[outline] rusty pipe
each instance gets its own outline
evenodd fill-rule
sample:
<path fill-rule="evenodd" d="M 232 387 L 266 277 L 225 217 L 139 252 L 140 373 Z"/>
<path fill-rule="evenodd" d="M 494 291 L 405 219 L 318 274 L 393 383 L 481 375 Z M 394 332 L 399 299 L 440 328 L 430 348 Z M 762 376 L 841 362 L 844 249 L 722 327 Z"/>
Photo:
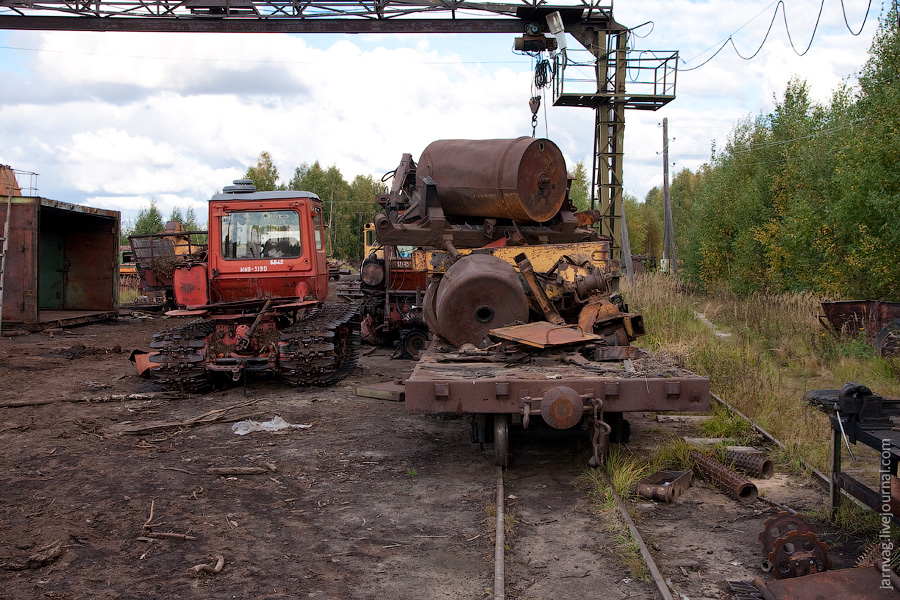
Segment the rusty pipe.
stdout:
<path fill-rule="evenodd" d="M 758 495 L 758 491 L 755 485 L 745 477 L 739 474 L 711 457 L 692 450 L 690 455 L 703 476 L 722 491 L 742 504 L 749 504 L 755 501 Z"/>
<path fill-rule="evenodd" d="M 547 321 L 557 325 L 562 325 L 566 322 L 559 314 L 547 296 L 534 271 L 532 264 L 525 254 L 521 253 L 515 257 L 515 260 L 520 272 L 525 280 Z"/>
<path fill-rule="evenodd" d="M 454 259 L 458 259 L 460 257 L 460 253 L 453 244 L 451 240 L 447 239 L 443 243 L 444 248 L 449 252 Z"/>
<path fill-rule="evenodd" d="M 735 470 L 743 472 L 754 478 L 769 479 L 774 475 L 774 464 L 766 455 L 756 452 L 744 452 L 736 450 L 727 450 L 725 454 L 725 463 L 731 465 Z"/>
<path fill-rule="evenodd" d="M 267 300 L 244 337 L 239 340 L 237 345 L 239 350 L 246 350 L 250 345 L 254 334 L 262 320 L 263 317 L 270 307 L 272 303 L 272 299 L 271 298 Z"/>

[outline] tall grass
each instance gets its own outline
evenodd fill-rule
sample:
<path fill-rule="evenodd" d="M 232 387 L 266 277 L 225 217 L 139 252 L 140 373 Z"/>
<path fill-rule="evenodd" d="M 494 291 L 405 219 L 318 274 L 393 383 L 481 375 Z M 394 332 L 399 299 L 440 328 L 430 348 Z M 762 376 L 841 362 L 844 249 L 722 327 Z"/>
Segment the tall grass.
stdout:
<path fill-rule="evenodd" d="M 714 296 L 703 295 L 684 286 L 677 280 L 662 274 L 647 274 L 636 278 L 633 284 L 623 283 L 622 290 L 631 309 L 642 313 L 648 335 L 638 341 L 652 350 L 680 354 L 693 371 L 710 378 L 712 391 L 743 412 L 786 444 L 790 450 L 822 470 L 828 467 L 830 431 L 827 416 L 802 402 L 804 392 L 815 389 L 838 389 L 846 382 L 858 382 L 885 396 L 900 396 L 900 381 L 896 364 L 878 357 L 863 337 L 840 337 L 824 329 L 818 321 L 821 299 L 809 294 L 774 295 L 759 293 L 744 297 L 722 294 Z M 714 324 L 712 328 L 697 317 L 699 312 Z M 717 335 L 717 330 L 730 336 Z"/>

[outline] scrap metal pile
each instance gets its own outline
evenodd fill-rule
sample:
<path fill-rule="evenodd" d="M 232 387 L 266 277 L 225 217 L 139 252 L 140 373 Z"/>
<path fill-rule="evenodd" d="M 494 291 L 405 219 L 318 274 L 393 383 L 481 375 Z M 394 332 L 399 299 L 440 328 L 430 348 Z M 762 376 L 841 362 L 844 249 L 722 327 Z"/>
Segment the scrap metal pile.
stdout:
<path fill-rule="evenodd" d="M 619 266 L 611 257 L 611 239 L 598 235 L 584 214 L 576 214 L 568 196 L 569 178 L 560 149 L 547 139 L 520 138 L 512 140 L 439 140 L 427 146 L 417 164 L 408 153 L 394 172 L 391 193 L 379 199 L 383 210 L 375 216 L 374 228 L 387 257 L 393 247 L 410 247 L 408 271 L 428 276 L 415 293 L 415 305 L 435 338 L 404 385 L 408 410 L 419 413 L 466 413 L 473 416 L 473 442 L 495 442 L 498 464 L 506 464 L 507 429 L 511 420 L 526 426 L 537 415 L 554 428 L 569 429 L 583 422 L 593 431 L 594 463 L 601 463 L 609 441 L 628 441 L 628 426 L 621 413 L 644 410 L 707 410 L 709 403 L 709 381 L 675 365 L 651 367 L 636 376 L 635 361 L 648 355 L 630 344 L 645 332 L 642 315 L 629 311 L 617 288 Z M 392 281 L 390 274 L 363 269 L 370 281 Z M 392 313 L 389 290 L 378 317 Z M 374 316 L 364 303 L 362 315 Z"/>
<path fill-rule="evenodd" d="M 491 344 L 488 335 L 494 329 L 543 321 L 552 326 L 530 326 L 508 334 L 528 345 L 553 345 L 554 331 L 575 330 L 604 346 L 626 346 L 644 332 L 641 315 L 628 313 L 620 298 L 613 296 L 615 279 L 608 238 L 599 237 L 593 229 L 580 226 L 568 198 L 568 177 L 562 153 L 550 140 L 520 138 L 513 140 L 440 140 L 428 145 L 417 164 L 406 154 L 394 174 L 392 192 L 379 201 L 385 209 L 374 218 L 378 241 L 385 246 L 405 246 L 418 248 L 411 256 L 412 270 L 430 276 L 423 298 L 424 319 L 430 330 L 457 348 L 469 343 L 481 348 Z M 622 351 L 615 358 L 637 357 L 634 351 Z"/>

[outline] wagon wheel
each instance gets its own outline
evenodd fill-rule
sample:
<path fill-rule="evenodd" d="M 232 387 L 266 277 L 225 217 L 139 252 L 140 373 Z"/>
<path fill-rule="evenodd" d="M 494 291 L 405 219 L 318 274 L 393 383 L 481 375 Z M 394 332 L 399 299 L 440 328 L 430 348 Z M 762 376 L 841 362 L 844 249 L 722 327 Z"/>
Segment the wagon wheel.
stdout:
<path fill-rule="evenodd" d="M 412 329 L 400 335 L 400 350 L 404 358 L 413 360 L 417 359 L 420 352 L 427 346 L 429 338 L 427 332 L 420 329 Z"/>
<path fill-rule="evenodd" d="M 495 464 L 504 468 L 508 467 L 509 459 L 509 419 L 508 415 L 502 414 L 496 414 L 494 417 L 494 436 Z"/>
<path fill-rule="evenodd" d="M 889 322 L 879 333 L 876 338 L 876 347 L 882 356 L 887 357 L 893 357 L 900 356 L 900 319 Z"/>

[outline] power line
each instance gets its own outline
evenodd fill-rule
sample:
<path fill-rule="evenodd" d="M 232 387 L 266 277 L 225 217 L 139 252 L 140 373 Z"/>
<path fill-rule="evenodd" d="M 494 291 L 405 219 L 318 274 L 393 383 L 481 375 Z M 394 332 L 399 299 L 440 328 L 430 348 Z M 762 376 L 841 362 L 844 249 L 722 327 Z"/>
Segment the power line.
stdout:
<path fill-rule="evenodd" d="M 814 40 L 821 18 L 824 7 L 825 0 L 821 0 L 820 6 L 811 36 L 808 45 L 802 52 L 798 50 L 794 42 L 787 19 L 786 10 L 784 0 L 777 0 L 776 5 L 765 36 L 755 52 L 748 57 L 741 54 L 734 42 L 733 36 L 755 19 L 762 13 L 755 16 L 726 38 L 712 55 L 702 63 L 694 67 L 681 69 L 682 72 L 692 71 L 703 67 L 719 54 L 726 46 L 730 44 L 739 58 L 748 61 L 756 57 L 764 46 L 769 36 L 780 9 L 782 14 L 786 32 L 792 50 L 799 56 L 804 56 L 810 49 Z M 845 24 L 849 32 L 854 36 L 860 35 L 864 27 L 871 9 L 871 0 L 868 1 L 865 15 L 858 31 L 854 32 L 848 23 L 844 1 L 841 0 L 842 11 Z M 702 54 L 709 50 L 712 46 L 700 54 Z M 686 59 L 686 63 L 691 61 Z"/>

